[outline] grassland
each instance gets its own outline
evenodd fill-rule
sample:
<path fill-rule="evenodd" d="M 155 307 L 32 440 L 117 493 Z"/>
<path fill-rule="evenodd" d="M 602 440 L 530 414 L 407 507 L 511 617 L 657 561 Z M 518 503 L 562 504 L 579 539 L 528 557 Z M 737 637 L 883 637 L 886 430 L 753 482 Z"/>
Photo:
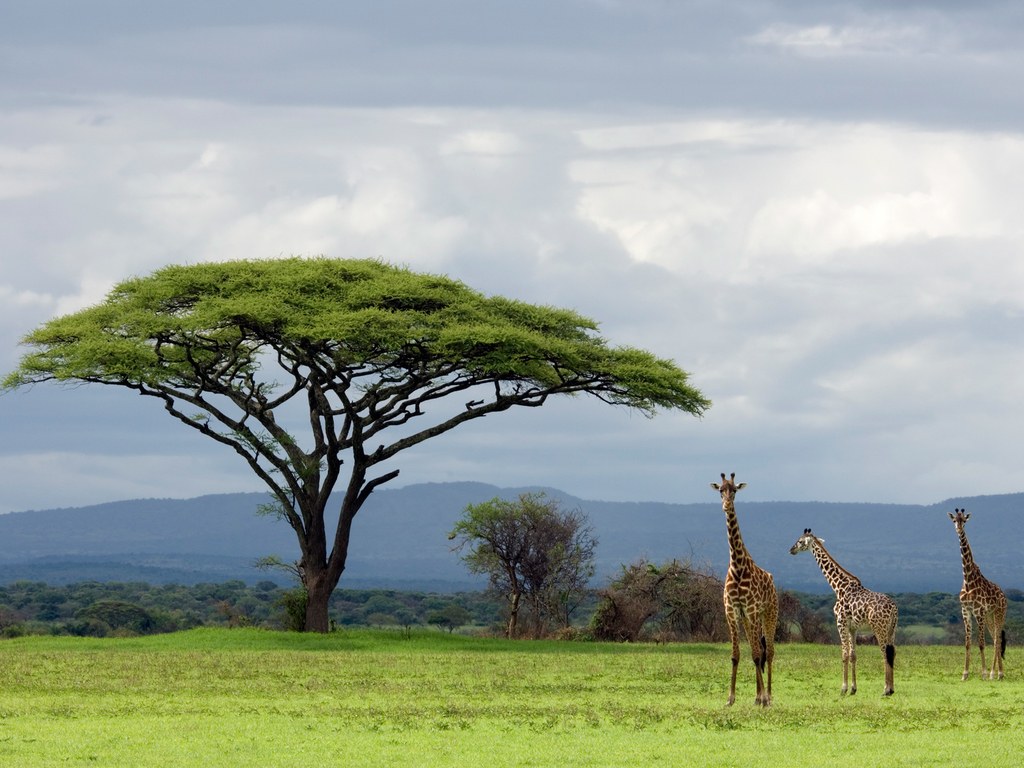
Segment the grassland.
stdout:
<path fill-rule="evenodd" d="M 1024 746 L 1024 678 L 1007 658 L 1008 680 L 961 682 L 962 648 L 909 646 L 898 649 L 895 697 L 882 698 L 882 664 L 877 648 L 861 647 L 858 695 L 839 697 L 840 661 L 835 646 L 781 645 L 776 658 L 775 705 L 765 712 L 755 707 L 751 664 L 743 659 L 737 705 L 725 708 L 729 661 L 725 645 L 621 645 L 473 639 L 426 631 L 409 635 L 365 630 L 314 636 L 259 631 L 204 629 L 148 638 L 102 639 L 31 637 L 0 642 L 0 766 L 494 766 L 817 766 L 831 762 L 868 766 L 946 766 L 969 754 L 971 764 L 1018 762 Z"/>

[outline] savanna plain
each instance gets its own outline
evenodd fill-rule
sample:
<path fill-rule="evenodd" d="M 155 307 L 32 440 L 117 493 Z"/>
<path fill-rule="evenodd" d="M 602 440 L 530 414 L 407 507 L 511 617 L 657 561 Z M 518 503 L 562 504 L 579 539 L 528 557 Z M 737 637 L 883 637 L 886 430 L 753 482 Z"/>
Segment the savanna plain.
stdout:
<path fill-rule="evenodd" d="M 473 638 L 432 631 L 349 630 L 316 636 L 251 629 L 198 629 L 172 634 L 133 638 L 24 637 L 0 642 L 0 765 L 249 766 L 817 766 L 830 763 L 866 766 L 948 766 L 968 754 L 970 764 L 1016 764 L 1024 750 L 1024 686 L 1009 654 L 1004 681 L 960 680 L 964 650 L 953 646 L 901 646 L 896 655 L 896 695 L 883 698 L 882 659 L 876 646 L 860 646 L 857 695 L 840 697 L 841 665 L 838 646 L 787 644 L 777 646 L 773 707 L 755 707 L 753 669 L 745 648 L 735 706 L 726 708 L 730 650 L 723 644 L 618 644 Z"/>

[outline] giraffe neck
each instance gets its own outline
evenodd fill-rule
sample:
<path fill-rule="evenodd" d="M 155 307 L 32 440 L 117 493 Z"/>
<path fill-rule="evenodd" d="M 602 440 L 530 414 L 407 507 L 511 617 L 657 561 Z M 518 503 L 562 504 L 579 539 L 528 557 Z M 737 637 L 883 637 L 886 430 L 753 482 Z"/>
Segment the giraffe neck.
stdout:
<path fill-rule="evenodd" d="M 962 526 L 958 526 L 958 533 L 960 541 L 964 579 L 965 584 L 976 581 L 980 574 L 976 565 L 967 539 L 965 530 Z"/>
<path fill-rule="evenodd" d="M 743 542 L 738 522 L 733 504 L 726 504 L 722 506 L 726 514 L 727 520 L 727 525 L 728 539 L 730 550 L 730 567 L 742 567 L 752 563 L 752 559 L 749 555 Z"/>
<path fill-rule="evenodd" d="M 812 546 L 812 551 L 819 566 L 828 583 L 837 594 L 843 590 L 852 586 L 861 586 L 860 580 L 837 563 L 827 551 L 820 540 L 815 539 Z"/>

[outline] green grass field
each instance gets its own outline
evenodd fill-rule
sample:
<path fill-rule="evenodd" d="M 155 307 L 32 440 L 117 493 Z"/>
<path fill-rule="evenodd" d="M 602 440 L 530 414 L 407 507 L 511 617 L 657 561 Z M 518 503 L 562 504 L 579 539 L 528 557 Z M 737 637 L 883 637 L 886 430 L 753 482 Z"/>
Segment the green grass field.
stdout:
<path fill-rule="evenodd" d="M 960 680 L 962 648 L 910 646 L 898 648 L 895 696 L 882 698 L 882 663 L 877 647 L 861 647 L 857 696 L 839 697 L 841 664 L 837 646 L 782 645 L 777 648 L 773 707 L 766 711 L 754 707 L 752 664 L 743 658 L 736 706 L 725 708 L 730 652 L 725 645 L 622 645 L 474 639 L 426 631 L 406 637 L 397 632 L 351 631 L 316 637 L 258 630 L 203 630 L 143 638 L 102 640 L 32 637 L 0 642 L 0 765 L 262 766 L 818 766 L 833 761 L 861 766 L 948 766 L 968 754 L 970 764 L 1016 764 L 1024 748 L 1024 687 L 1010 655 L 1006 681 Z"/>

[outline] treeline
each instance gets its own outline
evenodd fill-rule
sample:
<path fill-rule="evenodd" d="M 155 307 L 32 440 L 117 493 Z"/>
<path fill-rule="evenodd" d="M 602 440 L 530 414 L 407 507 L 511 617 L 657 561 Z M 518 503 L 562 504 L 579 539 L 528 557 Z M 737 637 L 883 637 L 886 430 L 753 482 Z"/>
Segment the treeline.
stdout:
<path fill-rule="evenodd" d="M 251 626 L 272 629 L 293 629 L 296 625 L 296 611 L 301 608 L 300 590 L 284 588 L 269 580 L 249 585 L 239 579 L 225 582 L 190 585 L 150 585 L 146 583 L 81 582 L 57 587 L 34 581 L 20 581 L 0 586 L 0 637 L 15 637 L 27 634 L 50 634 L 100 637 L 140 635 L 179 631 L 200 626 Z M 481 593 L 440 594 L 383 590 L 337 590 L 331 598 L 330 613 L 336 625 L 408 627 L 427 624 L 450 631 L 463 626 L 490 627 L 500 620 L 501 604 Z"/>
<path fill-rule="evenodd" d="M 264 580 L 253 585 L 238 580 L 187 586 L 138 583 L 81 582 L 59 587 L 28 580 L 0 586 L 0 637 L 45 634 L 92 636 L 129 636 L 177 631 L 200 626 L 251 626 L 275 629 L 294 628 L 297 591 Z M 719 641 L 727 639 L 722 621 L 720 582 L 707 574 L 673 562 L 655 566 L 647 563 L 633 564 L 605 589 L 590 592 L 573 614 L 571 631 L 557 633 L 562 637 L 619 641 Z M 485 592 L 445 594 L 388 590 L 341 590 L 335 592 L 329 608 L 334 626 L 410 627 L 435 625 L 439 630 L 502 634 L 507 624 L 507 605 L 503 599 Z M 900 611 L 901 643 L 963 643 L 963 633 L 959 602 L 955 593 L 904 593 L 895 595 Z M 831 595 L 787 592 L 781 594 L 782 621 L 778 639 L 827 643 L 836 641 Z M 1010 588 L 1007 630 L 1011 642 L 1024 642 L 1024 591 Z"/>

